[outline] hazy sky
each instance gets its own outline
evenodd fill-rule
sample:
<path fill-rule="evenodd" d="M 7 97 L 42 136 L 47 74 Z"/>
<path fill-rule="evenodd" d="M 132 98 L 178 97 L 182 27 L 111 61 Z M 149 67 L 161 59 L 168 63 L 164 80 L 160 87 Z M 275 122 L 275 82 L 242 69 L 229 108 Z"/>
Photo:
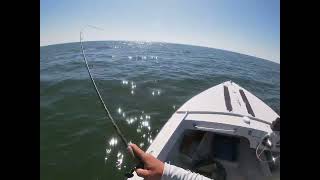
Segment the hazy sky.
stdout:
<path fill-rule="evenodd" d="M 41 0 L 40 33 L 40 46 L 54 44 L 79 41 L 79 32 L 82 27 L 88 24 L 101 27 L 106 31 L 99 31 L 86 29 L 85 40 L 123 40 L 156 41 L 198 45 L 233 51 L 254 56 L 259 57 L 280 63 L 280 0 Z"/>

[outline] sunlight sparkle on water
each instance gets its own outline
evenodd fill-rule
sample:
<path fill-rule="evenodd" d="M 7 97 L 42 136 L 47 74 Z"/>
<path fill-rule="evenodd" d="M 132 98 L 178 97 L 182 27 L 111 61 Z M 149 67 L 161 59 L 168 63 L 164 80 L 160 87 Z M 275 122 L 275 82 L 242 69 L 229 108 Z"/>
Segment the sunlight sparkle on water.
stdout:
<path fill-rule="evenodd" d="M 153 90 L 152 92 L 152 96 L 158 95 L 159 97 L 161 93 L 161 90 Z"/>
<path fill-rule="evenodd" d="M 122 110 L 119 106 L 118 111 L 118 113 L 121 114 Z"/>
<path fill-rule="evenodd" d="M 120 152 L 118 152 L 117 154 L 117 158 L 116 167 L 119 169 L 117 170 L 121 170 L 121 166 L 123 162 L 124 155 Z"/>
<path fill-rule="evenodd" d="M 126 80 L 122 80 L 122 84 L 124 85 L 128 85 L 129 82 Z"/>
<path fill-rule="evenodd" d="M 114 138 L 114 137 L 110 139 L 109 144 L 111 146 L 116 146 L 118 142 L 117 138 Z"/>
<path fill-rule="evenodd" d="M 111 150 L 112 149 L 106 149 L 106 154 L 110 154 Z"/>
<path fill-rule="evenodd" d="M 151 144 L 153 141 L 151 137 L 148 137 L 148 142 Z"/>
<path fill-rule="evenodd" d="M 142 121 L 141 124 L 143 127 L 149 127 L 150 126 L 148 121 Z"/>
<path fill-rule="evenodd" d="M 133 118 L 127 118 L 126 120 L 129 125 L 135 122 L 135 119 Z"/>
<path fill-rule="evenodd" d="M 136 88 L 136 84 L 132 81 L 131 83 L 131 87 L 132 89 Z"/>

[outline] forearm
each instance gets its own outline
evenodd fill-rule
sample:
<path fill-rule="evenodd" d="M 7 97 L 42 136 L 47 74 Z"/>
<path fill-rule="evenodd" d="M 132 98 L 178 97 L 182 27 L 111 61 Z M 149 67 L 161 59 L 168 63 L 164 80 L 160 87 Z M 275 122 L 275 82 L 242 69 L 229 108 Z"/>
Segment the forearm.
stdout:
<path fill-rule="evenodd" d="M 161 178 L 161 180 L 213 180 L 197 173 L 194 173 L 190 171 L 188 171 L 170 164 L 164 163 L 164 169 L 163 174 Z"/>

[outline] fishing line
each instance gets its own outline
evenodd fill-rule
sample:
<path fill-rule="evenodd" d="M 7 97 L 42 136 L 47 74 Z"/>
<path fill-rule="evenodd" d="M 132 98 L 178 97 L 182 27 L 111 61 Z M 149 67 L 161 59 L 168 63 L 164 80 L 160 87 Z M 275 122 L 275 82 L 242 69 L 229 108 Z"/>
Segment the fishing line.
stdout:
<path fill-rule="evenodd" d="M 80 40 L 81 50 L 84 62 L 85 62 L 86 68 L 90 77 L 91 81 L 98 96 L 101 103 L 102 104 L 107 115 L 111 121 L 113 126 L 124 145 L 127 149 L 132 157 L 137 159 L 138 160 L 137 164 L 128 172 L 124 175 L 128 178 L 130 178 L 134 176 L 133 173 L 137 168 L 143 168 L 144 166 L 143 162 L 138 158 L 140 157 L 135 157 L 134 153 L 132 149 L 127 140 L 119 128 L 112 116 L 103 99 L 100 93 L 93 77 L 90 70 L 85 53 L 83 43 L 83 31 L 85 27 L 89 27 L 95 29 L 104 31 L 103 29 L 95 26 L 90 25 L 86 25 L 80 32 Z"/>
<path fill-rule="evenodd" d="M 98 96 L 100 101 L 103 106 L 106 113 L 110 120 L 111 120 L 112 124 L 121 140 L 127 149 L 129 144 L 127 140 L 119 128 L 112 116 L 101 95 L 96 84 L 94 79 L 91 73 L 88 63 L 85 53 L 83 43 L 83 28 L 80 32 L 80 40 L 81 48 L 83 59 L 86 65 L 86 68 L 90 77 L 91 81 Z M 95 29 L 104 31 L 102 30 L 104 29 L 95 26 L 89 25 L 88 25 L 84 27 L 87 27 L 93 28 Z"/>

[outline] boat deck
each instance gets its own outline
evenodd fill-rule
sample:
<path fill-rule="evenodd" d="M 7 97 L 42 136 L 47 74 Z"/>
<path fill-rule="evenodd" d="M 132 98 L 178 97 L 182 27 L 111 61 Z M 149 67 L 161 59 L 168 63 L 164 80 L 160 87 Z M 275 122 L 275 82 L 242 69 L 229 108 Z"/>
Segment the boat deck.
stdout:
<path fill-rule="evenodd" d="M 210 163 L 210 162 L 218 161 L 222 165 L 225 170 L 226 176 L 226 180 L 244 180 L 269 179 L 268 175 L 272 175 L 271 174 L 268 164 L 261 164 L 261 162 L 257 160 L 254 149 L 250 148 L 249 142 L 244 138 L 234 138 L 238 140 L 238 142 L 235 151 L 230 153 L 235 153 L 235 157 L 229 157 L 228 158 L 229 154 L 215 155 L 217 151 L 223 151 L 227 149 L 220 149 L 223 147 L 216 147 L 220 145 L 219 144 L 211 142 L 217 140 L 217 135 L 211 132 L 205 132 L 202 136 L 201 134 L 195 135 L 194 133 L 190 137 L 190 131 L 185 134 L 184 138 L 178 140 L 174 146 L 170 154 L 166 160 L 166 162 L 201 174 L 214 179 L 219 179 L 217 174 L 214 174 L 214 163 Z M 195 159 L 203 161 L 205 165 L 200 167 L 195 167 L 194 165 Z M 227 145 L 228 151 L 233 148 Z M 190 139 L 195 140 L 191 143 Z M 232 143 L 226 142 L 230 145 Z M 199 159 L 199 155 L 202 156 Z M 200 133 L 204 132 L 198 131 Z"/>

